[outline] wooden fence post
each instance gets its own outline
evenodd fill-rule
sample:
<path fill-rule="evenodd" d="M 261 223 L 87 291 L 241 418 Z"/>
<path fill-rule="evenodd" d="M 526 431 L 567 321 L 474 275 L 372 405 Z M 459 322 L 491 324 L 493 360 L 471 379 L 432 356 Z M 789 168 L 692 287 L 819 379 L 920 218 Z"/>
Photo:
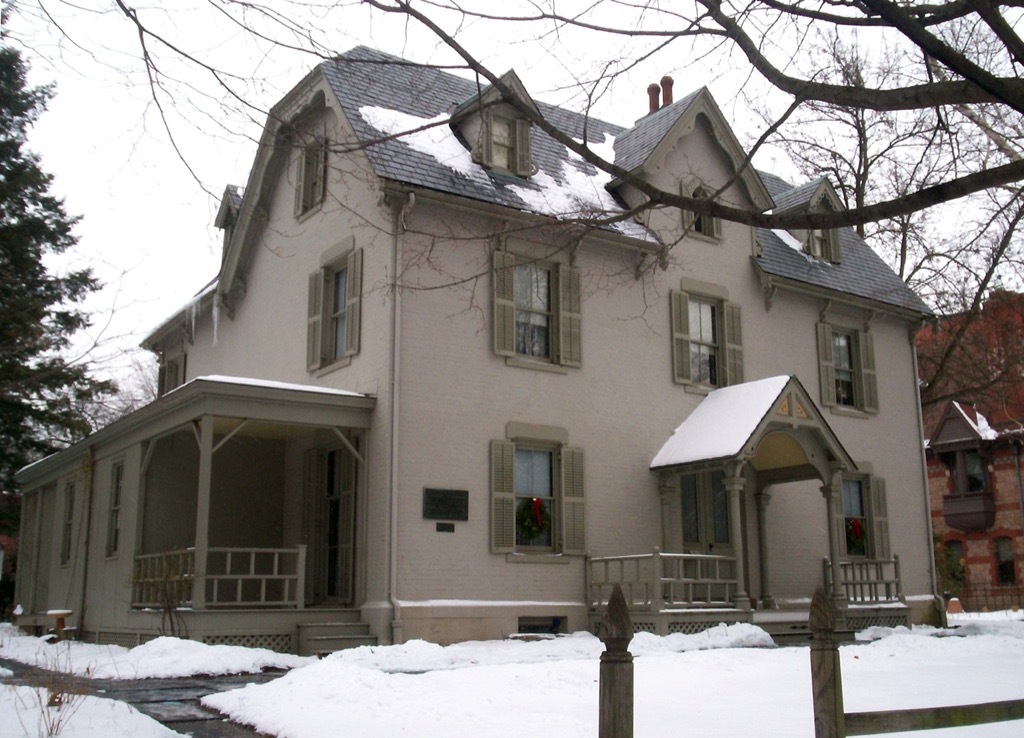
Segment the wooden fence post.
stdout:
<path fill-rule="evenodd" d="M 818 587 L 813 597 L 810 612 L 810 627 L 812 634 L 810 652 L 815 738 L 846 738 L 841 671 L 838 645 L 835 635 L 836 611 L 833 603 L 822 587 Z"/>
<path fill-rule="evenodd" d="M 609 600 L 606 612 L 600 624 L 599 637 L 606 649 L 601 655 L 599 685 L 599 738 L 633 738 L 634 681 L 633 676 L 633 657 L 627 647 L 633 636 L 632 624 L 621 586 L 616 584 Z"/>

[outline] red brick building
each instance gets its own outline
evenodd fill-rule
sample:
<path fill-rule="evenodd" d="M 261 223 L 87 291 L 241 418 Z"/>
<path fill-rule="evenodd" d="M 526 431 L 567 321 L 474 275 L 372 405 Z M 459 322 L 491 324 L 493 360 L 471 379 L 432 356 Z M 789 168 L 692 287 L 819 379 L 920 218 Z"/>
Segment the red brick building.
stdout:
<path fill-rule="evenodd" d="M 1024 605 L 1024 470 L 1024 427 L 1010 421 L 994 426 L 971 405 L 950 400 L 931 420 L 926 451 L 932 522 L 937 541 L 936 558 L 940 589 L 959 595 L 968 610 L 997 609 Z"/>

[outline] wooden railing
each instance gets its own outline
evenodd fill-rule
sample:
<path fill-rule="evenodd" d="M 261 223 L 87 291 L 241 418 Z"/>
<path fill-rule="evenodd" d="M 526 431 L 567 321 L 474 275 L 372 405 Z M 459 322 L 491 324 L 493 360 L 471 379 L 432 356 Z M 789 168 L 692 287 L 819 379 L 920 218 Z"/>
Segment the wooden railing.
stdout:
<path fill-rule="evenodd" d="M 903 602 L 899 557 L 895 556 L 891 559 L 864 559 L 844 560 L 840 562 L 841 586 L 848 602 L 852 604 L 875 604 Z M 824 579 L 827 591 L 832 591 L 832 567 L 829 559 L 823 559 Z"/>
<path fill-rule="evenodd" d="M 304 602 L 305 561 L 306 547 L 300 546 L 294 549 L 248 548 L 209 548 L 207 558 L 207 574 L 205 578 L 208 607 L 301 607 Z"/>
<path fill-rule="evenodd" d="M 286 549 L 266 548 L 210 548 L 207 552 L 207 570 L 205 575 L 195 573 L 195 548 L 137 556 L 135 562 L 132 605 L 137 608 L 161 608 L 185 606 L 192 604 L 194 588 L 201 587 L 206 596 L 206 606 L 212 608 L 251 607 L 300 608 L 304 605 L 304 591 L 306 560 L 306 546 Z"/>
<path fill-rule="evenodd" d="M 136 608 L 157 608 L 161 609 L 186 605 L 191 603 L 194 583 L 195 567 L 195 548 L 151 554 L 137 555 L 135 559 L 132 587 L 132 606 Z"/>
<path fill-rule="evenodd" d="M 667 609 L 716 606 L 732 608 L 737 587 L 735 557 L 702 554 L 663 553 L 656 547 L 651 554 L 646 554 L 590 558 L 587 569 L 589 598 L 592 607 L 599 608 L 606 604 L 616 584 L 620 586 L 629 609 L 657 612 Z"/>

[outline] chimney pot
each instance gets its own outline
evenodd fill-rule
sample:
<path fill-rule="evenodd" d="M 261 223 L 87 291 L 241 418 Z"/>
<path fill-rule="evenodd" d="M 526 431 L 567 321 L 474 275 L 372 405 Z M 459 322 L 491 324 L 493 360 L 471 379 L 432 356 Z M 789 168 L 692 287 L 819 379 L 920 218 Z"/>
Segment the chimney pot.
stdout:
<path fill-rule="evenodd" d="M 660 109 L 659 100 L 660 87 L 656 84 L 653 83 L 648 86 L 649 104 L 649 112 L 653 113 Z"/>
<path fill-rule="evenodd" d="M 661 79 L 662 99 L 662 106 L 667 106 L 673 103 L 673 87 L 674 81 L 671 76 L 666 75 Z"/>

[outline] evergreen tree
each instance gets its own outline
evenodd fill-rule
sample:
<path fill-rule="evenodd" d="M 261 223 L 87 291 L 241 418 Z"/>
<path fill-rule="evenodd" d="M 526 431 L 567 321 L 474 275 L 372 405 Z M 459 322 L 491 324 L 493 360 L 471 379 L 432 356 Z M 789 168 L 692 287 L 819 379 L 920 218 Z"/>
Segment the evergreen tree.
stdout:
<path fill-rule="evenodd" d="M 41 170 L 38 157 L 25 149 L 27 130 L 45 108 L 51 90 L 26 87 L 26 67 L 16 49 L 0 48 L 0 491 L 10 494 L 14 491 L 13 475 L 20 467 L 85 436 L 91 429 L 80 408 L 113 388 L 107 382 L 94 380 L 83 365 L 69 363 L 63 354 L 74 332 L 88 324 L 88 316 L 80 309 L 80 301 L 99 286 L 88 268 L 58 276 L 50 273 L 44 264 L 45 255 L 62 253 L 77 242 L 72 230 L 77 219 L 67 216 L 62 202 L 49 193 L 52 178 Z"/>

